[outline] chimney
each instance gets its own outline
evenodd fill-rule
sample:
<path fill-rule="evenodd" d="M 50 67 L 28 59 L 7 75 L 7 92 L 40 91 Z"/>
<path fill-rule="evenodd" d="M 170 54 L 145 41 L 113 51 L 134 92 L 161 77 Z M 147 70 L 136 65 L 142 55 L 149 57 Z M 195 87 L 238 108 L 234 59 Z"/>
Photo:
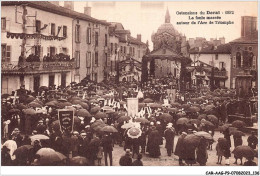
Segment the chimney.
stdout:
<path fill-rule="evenodd" d="M 66 8 L 74 11 L 74 1 L 64 1 L 64 8 Z"/>
<path fill-rule="evenodd" d="M 244 37 L 250 35 L 256 31 L 257 29 L 257 17 L 249 16 L 242 16 L 241 19 L 241 37 Z"/>
<path fill-rule="evenodd" d="M 48 1 L 51 3 L 55 5 L 59 6 L 59 1 Z"/>
<path fill-rule="evenodd" d="M 137 40 L 141 42 L 141 34 L 137 34 Z"/>
<path fill-rule="evenodd" d="M 84 14 L 90 16 L 91 16 L 91 7 L 84 7 Z"/>

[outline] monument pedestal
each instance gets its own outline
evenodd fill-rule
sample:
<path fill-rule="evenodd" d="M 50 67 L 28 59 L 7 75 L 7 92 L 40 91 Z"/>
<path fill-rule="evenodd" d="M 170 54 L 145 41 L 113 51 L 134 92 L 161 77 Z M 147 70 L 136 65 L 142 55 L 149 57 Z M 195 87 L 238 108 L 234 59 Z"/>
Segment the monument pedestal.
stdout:
<path fill-rule="evenodd" d="M 236 90 L 238 97 L 243 99 L 251 93 L 252 83 L 252 75 L 250 75 L 250 70 L 247 70 L 245 69 L 236 76 Z"/>
<path fill-rule="evenodd" d="M 128 116 L 133 117 L 138 114 L 138 98 L 127 98 L 127 108 Z"/>

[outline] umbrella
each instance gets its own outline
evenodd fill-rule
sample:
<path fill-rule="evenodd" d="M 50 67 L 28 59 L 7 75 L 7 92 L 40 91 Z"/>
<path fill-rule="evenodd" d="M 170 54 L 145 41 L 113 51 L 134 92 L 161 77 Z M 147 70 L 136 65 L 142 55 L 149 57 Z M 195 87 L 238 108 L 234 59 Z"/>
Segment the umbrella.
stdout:
<path fill-rule="evenodd" d="M 88 109 L 89 109 L 89 105 L 86 103 L 82 102 L 79 104 L 83 107 L 81 108 Z"/>
<path fill-rule="evenodd" d="M 18 109 L 11 109 L 10 111 L 9 109 L 9 113 L 13 114 L 18 113 L 21 111 Z"/>
<path fill-rule="evenodd" d="M 13 155 L 20 156 L 28 156 L 30 151 L 34 148 L 33 147 L 32 145 L 24 145 L 20 147 L 19 147 L 14 151 Z"/>
<path fill-rule="evenodd" d="M 162 105 L 157 103 L 153 103 L 148 105 L 152 108 L 162 108 Z"/>
<path fill-rule="evenodd" d="M 15 156 L 13 156 L 14 151 L 17 149 L 17 145 L 15 141 L 13 140 L 8 140 L 3 144 L 3 148 L 5 146 L 10 150 L 9 154 L 10 154 L 12 160 L 16 159 L 15 158 Z"/>
<path fill-rule="evenodd" d="M 178 109 L 176 108 L 167 108 L 168 111 L 173 113 L 177 113 L 178 111 Z"/>
<path fill-rule="evenodd" d="M 28 104 L 29 107 L 38 108 L 42 108 L 42 105 L 36 102 L 32 102 Z"/>
<path fill-rule="evenodd" d="M 61 99 L 63 98 L 57 100 L 60 102 L 67 102 L 67 100 L 65 99 Z"/>
<path fill-rule="evenodd" d="M 193 106 L 189 108 L 188 107 L 187 111 L 195 113 L 195 112 L 199 112 L 200 110 L 200 108 L 195 106 Z"/>
<path fill-rule="evenodd" d="M 29 108 L 28 109 L 24 109 L 23 112 L 24 114 L 29 115 L 35 115 L 36 113 L 37 112 L 33 109 Z"/>
<path fill-rule="evenodd" d="M 95 119 L 102 119 L 107 118 L 107 114 L 103 112 L 99 112 L 95 115 Z"/>
<path fill-rule="evenodd" d="M 200 125 L 201 121 L 198 119 L 191 119 L 188 121 L 192 124 Z"/>
<path fill-rule="evenodd" d="M 143 103 L 153 103 L 154 102 L 151 98 L 147 98 L 143 100 Z"/>
<path fill-rule="evenodd" d="M 175 102 L 170 104 L 174 107 L 180 107 L 182 105 L 176 102 Z"/>
<path fill-rule="evenodd" d="M 50 89 L 46 86 L 41 86 L 39 89 L 39 91 L 48 91 Z"/>
<path fill-rule="evenodd" d="M 127 129 L 131 128 L 135 126 L 133 123 L 127 123 L 121 126 L 122 129 Z"/>
<path fill-rule="evenodd" d="M 205 139 L 212 140 L 213 140 L 213 137 L 208 133 L 204 131 L 200 131 L 193 134 L 197 136 L 204 137 Z"/>
<path fill-rule="evenodd" d="M 206 119 L 207 115 L 205 114 L 200 114 L 198 117 L 199 120 Z"/>
<path fill-rule="evenodd" d="M 100 111 L 100 107 L 96 107 L 98 106 L 91 108 L 90 113 L 93 114 L 98 113 L 96 112 Z"/>
<path fill-rule="evenodd" d="M 102 128 L 101 131 L 105 132 L 114 133 L 118 132 L 117 129 L 112 126 L 106 126 Z"/>
<path fill-rule="evenodd" d="M 45 135 L 39 134 L 35 135 L 34 135 L 30 137 L 32 142 L 32 143 L 36 140 L 45 140 L 49 139 L 49 137 Z"/>
<path fill-rule="evenodd" d="M 244 135 L 246 134 L 238 130 L 235 131 L 233 131 L 229 133 L 236 137 L 246 136 Z"/>
<path fill-rule="evenodd" d="M 171 122 L 173 119 L 173 117 L 168 113 L 162 113 L 164 114 L 160 115 L 160 118 L 165 121 Z"/>
<path fill-rule="evenodd" d="M 229 124 L 225 124 L 221 126 L 219 126 L 219 130 L 223 132 L 224 131 L 226 131 L 229 127 L 230 129 L 230 125 Z"/>
<path fill-rule="evenodd" d="M 96 120 L 91 126 L 92 129 L 93 127 L 93 129 L 98 126 L 102 125 L 106 125 L 105 124 L 104 122 L 100 120 Z"/>
<path fill-rule="evenodd" d="M 190 108 L 190 105 L 188 104 L 182 104 L 181 107 L 182 108 L 186 109 L 185 110 Z"/>
<path fill-rule="evenodd" d="M 214 124 L 218 124 L 218 118 L 214 115 L 209 115 L 208 114 L 207 119 Z"/>
<path fill-rule="evenodd" d="M 75 105 L 77 104 L 81 104 L 83 102 L 80 100 L 72 100 L 71 103 Z"/>
<path fill-rule="evenodd" d="M 252 158 L 250 159 L 254 158 L 255 154 L 255 152 L 251 147 L 247 146 L 240 145 L 242 146 L 237 146 L 232 152 L 237 158 L 241 158 L 243 157 L 248 158 Z"/>
<path fill-rule="evenodd" d="M 215 128 L 215 125 L 209 121 L 208 121 L 204 119 L 203 120 L 202 118 L 201 123 L 203 123 L 209 128 Z"/>
<path fill-rule="evenodd" d="M 236 120 L 232 122 L 232 126 L 238 128 L 242 128 L 246 126 L 245 122 L 244 122 L 240 120 Z"/>
<path fill-rule="evenodd" d="M 26 100 L 27 103 L 29 103 L 33 101 L 34 100 L 36 99 L 32 96 L 29 96 Z"/>
<path fill-rule="evenodd" d="M 85 109 L 78 109 L 80 110 L 76 111 L 76 115 L 82 117 L 91 117 L 91 114 Z"/>
<path fill-rule="evenodd" d="M 57 106 L 57 102 L 55 101 L 51 101 L 49 102 L 48 102 L 44 105 L 49 106 Z"/>
<path fill-rule="evenodd" d="M 131 118 L 127 116 L 122 116 L 118 118 L 117 121 L 118 123 L 122 123 L 122 122 L 130 120 Z"/>
<path fill-rule="evenodd" d="M 183 140 L 183 145 L 186 146 L 193 147 L 197 147 L 200 141 L 200 136 L 197 136 L 193 134 L 188 134 Z"/>
<path fill-rule="evenodd" d="M 134 127 L 130 128 L 127 132 L 128 137 L 129 137 L 133 139 L 139 138 L 140 137 L 142 133 L 141 129 Z"/>
<path fill-rule="evenodd" d="M 176 122 L 177 125 L 180 125 L 187 124 L 189 120 L 187 118 L 183 117 L 184 118 L 179 118 Z"/>
<path fill-rule="evenodd" d="M 70 159 L 70 165 L 73 166 L 89 166 L 89 160 L 86 158 L 81 156 L 77 156 Z"/>
<path fill-rule="evenodd" d="M 37 151 L 36 155 L 39 155 L 40 157 L 37 163 L 37 165 L 52 165 L 53 163 L 60 162 L 65 159 L 67 158 L 62 154 L 50 148 L 41 148 L 41 149 Z"/>
<path fill-rule="evenodd" d="M 214 109 L 216 107 L 213 105 L 208 105 L 206 106 L 205 107 L 205 111 L 210 111 Z"/>
<path fill-rule="evenodd" d="M 17 107 L 20 111 L 21 110 L 29 108 L 25 105 L 21 103 L 19 103 L 18 105 L 17 103 Z"/>
<path fill-rule="evenodd" d="M 144 118 L 139 118 L 135 119 L 135 122 L 140 122 L 141 124 L 145 124 L 150 123 L 149 120 L 148 120 Z"/>

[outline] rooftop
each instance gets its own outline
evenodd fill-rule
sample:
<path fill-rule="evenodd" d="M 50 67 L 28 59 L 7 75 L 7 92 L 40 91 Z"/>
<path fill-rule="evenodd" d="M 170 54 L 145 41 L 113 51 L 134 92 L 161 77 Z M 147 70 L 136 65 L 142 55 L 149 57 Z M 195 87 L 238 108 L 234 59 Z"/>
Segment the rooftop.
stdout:
<path fill-rule="evenodd" d="M 250 35 L 243 37 L 241 37 L 230 42 L 231 43 L 251 43 L 249 44 L 254 43 L 258 43 L 258 31 L 256 31 Z"/>
<path fill-rule="evenodd" d="M 1 6 L 13 6 L 18 5 L 16 6 L 23 5 L 23 4 L 31 7 L 36 8 L 41 10 L 46 11 L 60 15 L 79 19 L 96 23 L 106 25 L 110 25 L 110 23 L 104 22 L 106 21 L 96 19 L 83 13 L 80 13 L 70 9 L 55 5 L 47 1 L 2 1 L 1 4 Z"/>
<path fill-rule="evenodd" d="M 200 51 L 198 47 L 197 47 L 190 49 L 189 52 L 191 54 L 230 54 L 231 52 L 231 46 L 228 42 L 228 44 L 223 44 L 216 47 L 218 48 L 216 48 L 212 45 L 202 48 L 201 49 Z"/>

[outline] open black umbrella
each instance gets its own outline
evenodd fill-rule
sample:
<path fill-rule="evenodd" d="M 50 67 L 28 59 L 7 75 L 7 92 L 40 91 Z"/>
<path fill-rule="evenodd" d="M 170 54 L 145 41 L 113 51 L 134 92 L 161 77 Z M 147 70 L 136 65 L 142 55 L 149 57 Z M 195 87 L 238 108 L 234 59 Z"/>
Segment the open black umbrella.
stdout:
<path fill-rule="evenodd" d="M 247 146 L 240 145 L 242 146 L 237 146 L 232 152 L 237 158 L 241 158 L 243 157 L 251 159 L 254 158 L 255 154 L 255 152 L 251 147 Z"/>

